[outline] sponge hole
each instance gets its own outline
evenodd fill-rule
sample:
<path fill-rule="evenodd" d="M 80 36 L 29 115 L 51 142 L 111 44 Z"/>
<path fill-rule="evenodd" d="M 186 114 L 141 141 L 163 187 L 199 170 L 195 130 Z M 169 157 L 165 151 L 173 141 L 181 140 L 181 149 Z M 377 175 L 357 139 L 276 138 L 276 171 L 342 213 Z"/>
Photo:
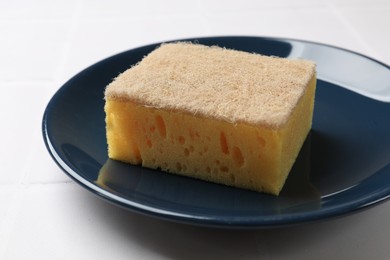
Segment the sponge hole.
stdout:
<path fill-rule="evenodd" d="M 240 148 L 236 147 L 233 147 L 232 154 L 233 160 L 235 164 L 239 167 L 243 166 L 243 165 L 245 161 L 241 151 Z"/>
<path fill-rule="evenodd" d="M 166 138 L 166 128 L 164 120 L 160 115 L 159 115 L 155 117 L 156 124 L 159 134 L 160 132 L 161 137 Z"/>
<path fill-rule="evenodd" d="M 221 132 L 220 135 L 220 141 L 221 151 L 225 154 L 229 154 L 229 149 L 225 133 L 223 132 Z"/>
<path fill-rule="evenodd" d="M 181 145 L 185 144 L 185 137 L 181 136 L 179 136 L 178 140 Z"/>
<path fill-rule="evenodd" d="M 187 166 L 184 164 L 179 163 L 181 162 L 177 162 L 176 165 L 176 170 L 179 172 L 185 171 L 187 170 Z"/>

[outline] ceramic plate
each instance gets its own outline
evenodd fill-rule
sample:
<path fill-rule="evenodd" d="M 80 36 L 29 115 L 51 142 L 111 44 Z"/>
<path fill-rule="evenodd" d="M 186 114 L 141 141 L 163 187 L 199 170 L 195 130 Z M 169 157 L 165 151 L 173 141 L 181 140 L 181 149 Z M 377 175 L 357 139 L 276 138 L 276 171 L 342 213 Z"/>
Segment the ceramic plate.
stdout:
<path fill-rule="evenodd" d="M 105 132 L 105 121 L 103 93 L 106 85 L 121 72 L 141 60 L 143 56 L 155 49 L 158 44 L 149 45 L 124 52 L 101 61 L 85 69 L 62 86 L 49 102 L 43 118 L 43 135 L 48 150 L 60 168 L 83 187 L 107 200 L 130 210 L 168 220 L 198 225 L 237 228 L 261 228 L 288 225 L 334 217 L 354 212 L 387 199 L 390 195 L 390 79 L 389 66 L 359 54 L 331 46 L 298 40 L 254 37 L 213 37 L 184 40 L 275 56 L 311 59 L 317 63 L 318 79 L 313 124 L 311 131 L 279 197 L 238 189 L 125 164 L 108 159 Z"/>

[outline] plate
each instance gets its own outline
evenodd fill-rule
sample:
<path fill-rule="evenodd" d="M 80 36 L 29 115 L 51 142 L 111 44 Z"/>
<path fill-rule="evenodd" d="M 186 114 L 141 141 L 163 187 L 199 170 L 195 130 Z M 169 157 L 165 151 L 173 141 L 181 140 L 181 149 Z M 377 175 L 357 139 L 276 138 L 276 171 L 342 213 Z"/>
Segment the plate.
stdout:
<path fill-rule="evenodd" d="M 279 197 L 206 182 L 121 163 L 107 158 L 107 147 L 105 135 L 104 92 L 105 87 L 116 76 L 140 60 L 160 44 L 154 44 L 130 50 L 105 59 L 87 68 L 65 83 L 51 99 L 45 111 L 42 124 L 44 141 L 50 154 L 61 169 L 82 186 L 100 197 L 129 210 L 172 221 L 205 226 L 232 228 L 262 228 L 288 225 L 324 219 L 352 213 L 385 200 L 390 196 L 390 85 L 389 66 L 359 54 L 335 47 L 311 42 L 289 39 L 254 37 L 211 37 L 184 40 L 269 55 L 293 58 L 307 58 L 317 62 L 318 80 L 312 129 L 304 145 Z"/>

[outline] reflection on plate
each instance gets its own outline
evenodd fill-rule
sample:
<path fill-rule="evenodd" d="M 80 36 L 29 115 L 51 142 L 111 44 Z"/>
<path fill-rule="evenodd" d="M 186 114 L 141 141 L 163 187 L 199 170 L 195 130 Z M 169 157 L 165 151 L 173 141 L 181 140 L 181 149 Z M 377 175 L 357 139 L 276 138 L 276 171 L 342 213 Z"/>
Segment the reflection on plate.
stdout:
<path fill-rule="evenodd" d="M 105 132 L 103 91 L 106 85 L 116 76 L 154 49 L 158 44 L 137 48 L 108 58 L 84 70 L 67 82 L 52 98 L 46 109 L 43 120 L 43 134 L 46 145 L 53 158 L 66 173 L 84 187 L 105 199 L 131 210 L 169 220 L 199 225 L 241 228 L 254 228 L 279 226 L 317 220 L 350 213 L 387 199 L 390 195 L 390 102 L 390 78 L 389 67 L 364 56 L 330 46 L 295 40 L 254 37 L 214 37 L 212 38 L 186 39 L 208 45 L 215 45 L 269 55 L 308 58 L 318 63 L 318 79 L 313 124 L 312 130 L 306 141 L 279 197 L 233 188 L 126 164 L 108 159 Z"/>
<path fill-rule="evenodd" d="M 199 180 L 195 180 L 170 174 L 162 174 L 161 172 L 148 170 L 141 167 L 128 167 L 127 164 L 108 159 L 101 169 L 96 182 L 99 186 L 103 187 L 113 193 L 118 195 L 125 194 L 127 198 L 145 196 L 146 200 L 151 198 L 171 203 L 186 205 L 186 207 L 197 208 L 205 207 L 215 210 L 228 210 L 232 208 L 238 208 L 242 211 L 265 208 L 265 207 L 270 209 L 270 205 L 280 213 L 291 211 L 293 208 L 304 207 L 308 209 L 319 209 L 319 194 L 311 184 L 308 175 L 310 172 L 310 138 L 308 138 L 305 143 L 295 165 L 292 170 L 283 190 L 279 198 L 272 196 L 264 196 L 263 194 L 237 189 L 222 185 L 217 185 Z"/>

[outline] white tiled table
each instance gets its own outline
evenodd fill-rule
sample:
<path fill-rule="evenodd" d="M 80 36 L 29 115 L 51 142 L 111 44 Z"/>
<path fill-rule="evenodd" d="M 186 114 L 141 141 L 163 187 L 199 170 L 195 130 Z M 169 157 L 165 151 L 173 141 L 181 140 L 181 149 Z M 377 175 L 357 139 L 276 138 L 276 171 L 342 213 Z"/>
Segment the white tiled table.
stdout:
<path fill-rule="evenodd" d="M 0 4 L 0 90 L 2 94 L 0 105 L 2 142 L 0 148 L 1 167 L 0 174 L 0 259 L 240 259 L 390 259 L 390 203 L 386 202 L 361 213 L 342 218 L 280 229 L 236 231 L 202 228 L 167 222 L 138 215 L 106 203 L 77 185 L 56 166 L 45 149 L 41 135 L 41 121 L 44 109 L 50 98 L 65 81 L 82 69 L 106 57 L 131 48 L 155 42 L 180 38 L 203 36 L 235 35 L 274 36 L 302 39 L 330 44 L 362 53 L 390 65 L 390 2 L 386 0 L 336 0 L 218 1 L 196 0 L 187 2 L 178 0 L 160 1 L 133 1 L 119 0 L 101 1 L 83 0 L 54 1 L 46 0 L 20 1 L 2 0 Z"/>

